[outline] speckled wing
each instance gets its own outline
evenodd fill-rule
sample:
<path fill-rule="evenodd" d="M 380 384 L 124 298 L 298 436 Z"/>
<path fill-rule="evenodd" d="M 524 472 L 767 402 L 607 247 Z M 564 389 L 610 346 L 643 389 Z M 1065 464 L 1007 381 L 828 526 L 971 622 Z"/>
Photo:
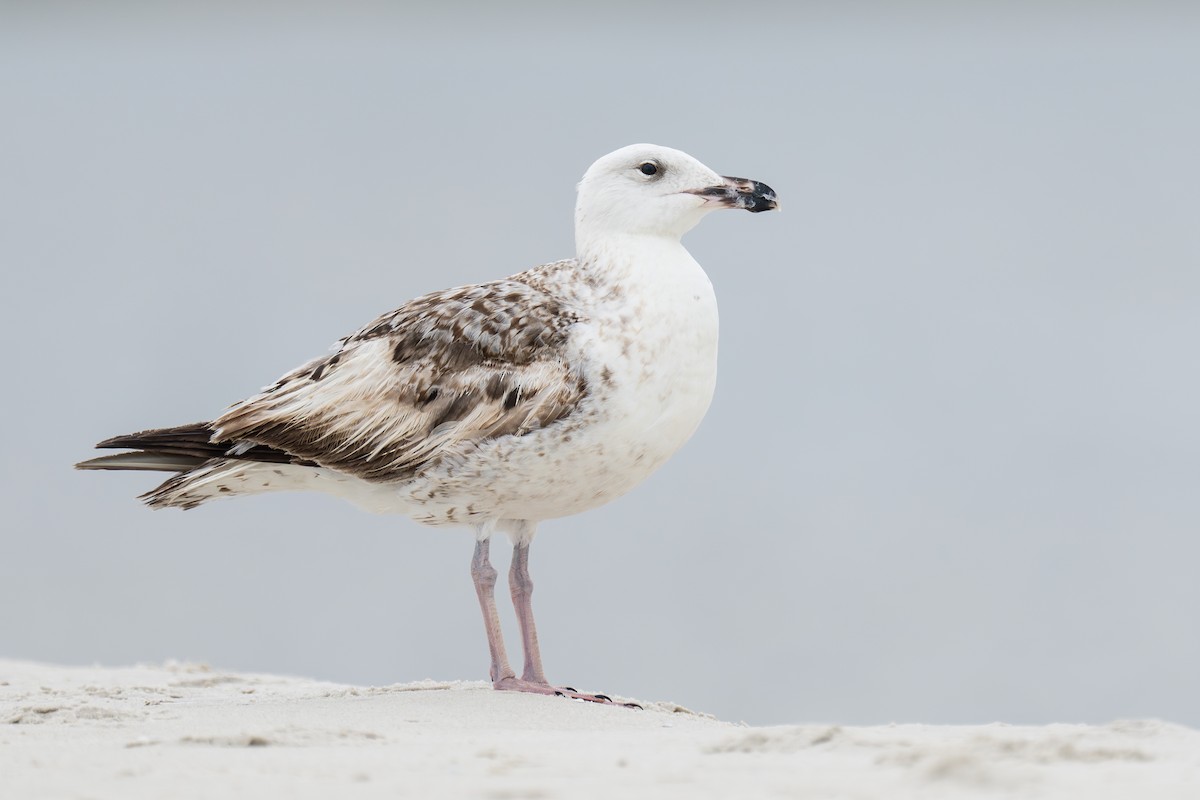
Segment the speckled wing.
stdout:
<path fill-rule="evenodd" d="M 569 364 L 565 351 L 569 328 L 581 319 L 553 297 L 516 277 L 419 297 L 341 341 L 338 351 L 300 367 L 257 395 L 233 407 L 214 422 L 214 440 L 264 445 L 370 481 L 391 482 L 407 479 L 446 456 L 466 452 L 485 440 L 505 436 L 520 436 L 556 422 L 570 413 L 586 395 L 586 380 Z"/>

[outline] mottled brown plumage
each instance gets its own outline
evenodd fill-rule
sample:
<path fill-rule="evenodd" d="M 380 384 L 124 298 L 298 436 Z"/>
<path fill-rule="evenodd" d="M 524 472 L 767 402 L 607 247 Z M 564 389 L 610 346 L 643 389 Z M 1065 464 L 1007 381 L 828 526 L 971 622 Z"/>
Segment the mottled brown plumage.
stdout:
<path fill-rule="evenodd" d="M 578 314 L 522 278 L 536 283 L 539 272 L 568 268 L 571 262 L 556 262 L 511 278 L 422 296 L 379 318 L 341 342 L 337 351 L 296 369 L 259 394 L 240 403 L 213 422 L 217 441 L 250 442 L 370 481 L 389 482 L 409 478 L 448 453 L 460 453 L 494 436 L 518 436 L 565 418 L 586 393 L 586 381 L 568 362 L 564 349 L 568 329 L 580 320 Z"/>

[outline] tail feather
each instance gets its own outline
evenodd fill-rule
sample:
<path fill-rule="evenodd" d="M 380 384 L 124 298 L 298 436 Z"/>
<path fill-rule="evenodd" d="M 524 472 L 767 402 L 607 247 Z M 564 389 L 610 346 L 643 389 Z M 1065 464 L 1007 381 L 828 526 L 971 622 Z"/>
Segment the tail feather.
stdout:
<path fill-rule="evenodd" d="M 189 455 L 143 451 L 107 455 L 87 460 L 76 464 L 75 469 L 88 470 L 96 469 L 105 470 L 175 471 L 180 472 L 189 470 L 203 463 L 205 459 Z"/>
<path fill-rule="evenodd" d="M 267 469 L 280 470 L 279 466 L 270 468 L 265 465 L 284 465 L 316 466 L 314 462 L 296 458 L 283 450 L 250 442 L 214 441 L 214 429 L 208 421 L 169 428 L 155 429 L 109 438 L 97 444 L 97 449 L 128 449 L 134 451 L 102 456 L 80 462 L 74 467 L 85 470 L 122 470 L 161 471 L 178 473 L 140 498 L 153 507 L 173 506 L 191 508 L 214 497 L 241 493 L 247 478 Z M 256 491 L 279 488 L 279 481 L 266 480 L 244 488 Z"/>
<path fill-rule="evenodd" d="M 244 470 L 245 463 L 220 459 L 214 459 L 203 462 L 195 468 L 171 477 L 150 491 L 140 495 L 138 498 L 154 509 L 172 507 L 189 510 L 221 494 L 231 494 L 231 487 L 221 485 L 221 479 L 230 473 Z"/>

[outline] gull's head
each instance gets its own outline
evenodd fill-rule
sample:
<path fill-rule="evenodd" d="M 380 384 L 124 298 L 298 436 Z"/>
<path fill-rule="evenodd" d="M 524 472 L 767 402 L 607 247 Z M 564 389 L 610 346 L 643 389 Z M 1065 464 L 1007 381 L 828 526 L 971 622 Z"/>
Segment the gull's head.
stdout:
<path fill-rule="evenodd" d="M 687 154 L 675 149 L 649 144 L 635 144 L 620 149 L 600 158 L 587 171 L 579 184 L 576 208 L 576 235 L 658 235 L 677 239 L 697 224 L 707 212 L 720 208 L 736 208 L 757 212 L 778 208 L 775 193 L 768 185 L 752 180 L 722 176 Z"/>

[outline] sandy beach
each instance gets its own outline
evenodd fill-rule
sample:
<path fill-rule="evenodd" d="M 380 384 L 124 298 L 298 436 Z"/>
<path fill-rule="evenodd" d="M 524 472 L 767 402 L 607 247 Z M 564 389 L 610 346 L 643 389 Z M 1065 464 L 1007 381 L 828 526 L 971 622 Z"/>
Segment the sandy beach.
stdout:
<path fill-rule="evenodd" d="M 853 728 L 822 724 L 750 728 L 664 702 L 643 701 L 644 711 L 493 691 L 485 683 L 425 681 L 381 687 L 357 687 L 275 675 L 234 673 L 199 664 L 123 667 L 67 667 L 0 659 L 0 761 L 4 798 L 401 797 L 527 798 L 868 797 L 1180 798 L 1200 797 L 1200 731 L 1158 720 L 1125 720 L 1105 725 L 971 726 L 895 725 Z"/>

